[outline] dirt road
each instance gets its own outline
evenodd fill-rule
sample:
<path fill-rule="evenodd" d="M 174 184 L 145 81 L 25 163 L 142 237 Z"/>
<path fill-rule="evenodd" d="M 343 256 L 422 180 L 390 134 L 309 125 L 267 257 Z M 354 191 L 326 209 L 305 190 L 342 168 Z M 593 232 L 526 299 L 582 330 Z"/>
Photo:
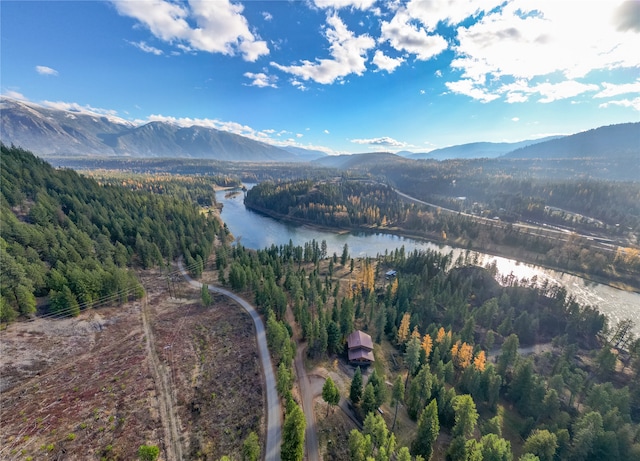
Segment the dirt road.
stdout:
<path fill-rule="evenodd" d="M 222 288 L 209 285 L 208 288 L 211 292 L 218 293 L 228 297 L 240 305 L 244 310 L 248 312 L 252 319 L 254 324 L 259 353 L 265 382 L 267 399 L 267 427 L 265 460 L 270 461 L 280 461 L 281 434 L 281 409 L 276 387 L 275 375 L 267 345 L 265 328 L 264 323 L 254 307 L 243 299 L 231 292 Z M 201 290 L 202 284 L 194 280 L 187 274 L 181 260 L 178 264 L 181 273 L 189 283 L 189 284 Z"/>
<path fill-rule="evenodd" d="M 165 448 L 168 461 L 180 461 L 183 459 L 182 454 L 182 446 L 179 425 L 179 418 L 176 411 L 176 406 L 174 400 L 174 393 L 166 370 L 163 364 L 161 364 L 154 347 L 155 341 L 153 333 L 148 317 L 148 301 L 145 299 L 142 310 L 142 314 L 143 328 L 147 339 L 146 344 L 147 350 L 158 395 L 158 399 L 165 436 Z"/>
<path fill-rule="evenodd" d="M 300 345 L 297 349 L 296 357 L 294 361 L 299 384 L 304 414 L 306 421 L 305 440 L 307 459 L 309 461 L 320 461 L 318 446 L 317 431 L 313 403 L 314 393 L 304 366 L 303 355 L 306 349 L 306 345 Z"/>

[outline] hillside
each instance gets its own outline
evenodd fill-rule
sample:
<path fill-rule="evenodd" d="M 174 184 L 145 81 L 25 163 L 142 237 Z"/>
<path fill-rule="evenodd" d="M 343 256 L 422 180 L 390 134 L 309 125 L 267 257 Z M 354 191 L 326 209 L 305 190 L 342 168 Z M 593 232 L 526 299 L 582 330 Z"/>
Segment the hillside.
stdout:
<path fill-rule="evenodd" d="M 321 155 L 314 152 L 291 151 L 235 134 L 211 128 L 197 126 L 183 127 L 163 122 L 151 122 L 139 126 L 118 118 L 83 112 L 58 110 L 4 97 L 0 98 L 0 138 L 7 146 L 12 144 L 38 153 L 41 157 L 54 156 L 103 156 L 203 158 L 220 160 L 269 162 L 278 161 L 306 161 Z"/>
<path fill-rule="evenodd" d="M 554 136 L 537 139 L 511 143 L 505 142 L 500 143 L 490 142 L 477 142 L 451 146 L 434 150 L 427 153 L 418 153 L 405 156 L 414 159 L 433 159 L 437 160 L 458 159 L 483 158 L 496 158 L 518 149 L 554 139 L 560 138 L 562 136 Z"/>
<path fill-rule="evenodd" d="M 127 299 L 140 297 L 143 291 L 129 267 L 151 268 L 159 266 L 182 254 L 189 264 L 207 259 L 215 235 L 220 229 L 218 221 L 203 215 L 195 204 L 196 197 L 187 190 L 175 190 L 165 195 L 131 191 L 122 187 L 102 187 L 95 181 L 68 170 L 56 170 L 27 151 L 2 145 L 0 161 L 1 184 L 0 221 L 0 264 L 3 269 L 0 282 L 0 322 L 10 322 L 18 316 L 31 317 L 37 310 L 51 315 L 76 316 L 82 310 L 103 303 L 124 303 Z M 214 193 L 209 185 L 209 201 Z"/>
<path fill-rule="evenodd" d="M 640 123 L 626 123 L 601 127 L 558 139 L 551 140 L 518 149 L 505 155 L 506 158 L 520 159 L 529 158 L 553 159 L 562 158 L 588 158 L 611 159 L 625 159 L 634 160 L 637 167 L 640 162 Z"/>

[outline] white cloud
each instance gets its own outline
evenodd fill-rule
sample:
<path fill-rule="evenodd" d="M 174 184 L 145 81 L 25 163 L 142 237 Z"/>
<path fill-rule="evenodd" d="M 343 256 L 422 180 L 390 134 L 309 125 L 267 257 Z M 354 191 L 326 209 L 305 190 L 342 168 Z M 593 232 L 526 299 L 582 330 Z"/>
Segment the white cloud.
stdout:
<path fill-rule="evenodd" d="M 297 133 L 296 136 L 298 138 L 302 138 L 304 135 L 300 133 Z"/>
<path fill-rule="evenodd" d="M 144 52 L 153 54 L 158 56 L 163 54 L 163 51 L 159 49 L 149 45 L 147 45 L 147 43 L 143 41 L 137 42 L 133 42 L 129 41 L 127 42 Z"/>
<path fill-rule="evenodd" d="M 304 83 L 294 78 L 290 80 L 291 85 L 300 90 L 301 91 L 305 91 L 308 89 L 304 84 Z"/>
<path fill-rule="evenodd" d="M 262 15 L 265 21 L 271 21 L 273 18 L 272 14 L 268 12 L 264 11 L 263 13 L 262 11 Z"/>
<path fill-rule="evenodd" d="M 399 66 L 404 62 L 404 58 L 400 57 L 398 58 L 394 58 L 387 56 L 380 50 L 376 50 L 374 55 L 373 62 L 378 68 L 378 69 L 388 71 L 386 72 L 391 73 Z"/>
<path fill-rule="evenodd" d="M 330 134 L 329 130 L 326 129 L 322 132 L 324 132 L 324 134 Z"/>
<path fill-rule="evenodd" d="M 3 92 L 2 95 L 7 97 L 10 98 L 22 101 L 28 101 L 28 98 L 26 97 L 22 94 L 16 91 L 10 90 Z"/>
<path fill-rule="evenodd" d="M 484 103 L 487 103 L 499 98 L 499 95 L 489 93 L 485 89 L 478 85 L 471 79 L 464 79 L 454 82 L 446 82 L 445 84 L 449 90 L 455 93 L 464 95 L 480 101 Z"/>
<path fill-rule="evenodd" d="M 259 137 L 258 132 L 251 127 L 234 122 L 226 122 L 215 119 L 165 116 L 160 114 L 153 114 L 148 117 L 146 121 L 139 121 L 142 122 L 150 122 L 157 121 L 171 124 L 182 127 L 188 127 L 197 126 L 216 129 L 233 133 L 249 137 L 255 139 Z"/>
<path fill-rule="evenodd" d="M 522 79 L 513 83 L 504 85 L 497 90 L 498 94 L 506 94 L 506 103 L 519 103 L 528 101 L 530 97 L 536 94 L 540 96 L 537 102 L 548 103 L 558 100 L 571 98 L 587 92 L 597 91 L 600 88 L 594 84 L 587 84 L 572 80 L 566 80 L 556 83 L 544 82 L 531 85 L 527 80 Z"/>
<path fill-rule="evenodd" d="M 483 88 L 485 92 L 493 94 L 505 94 L 507 102 L 525 102 L 532 93 L 541 93 L 540 102 L 550 102 L 594 90 L 594 86 L 575 80 L 588 77 L 592 71 L 625 68 L 633 69 L 640 67 L 640 55 L 637 51 L 638 35 L 620 14 L 621 0 L 592 1 L 585 4 L 571 1 L 541 0 L 534 2 L 523 0 L 512 0 L 493 12 L 485 7 L 485 14 L 473 25 L 457 28 L 458 45 L 454 47 L 457 57 L 451 65 L 462 72 L 462 80 L 473 79 L 475 88 Z M 558 83 L 534 85 L 530 82 L 546 77 L 558 81 L 558 76 L 564 76 L 565 80 Z M 516 91 L 512 86 L 514 81 L 519 85 L 524 82 L 524 91 Z"/>
<path fill-rule="evenodd" d="M 627 108 L 631 108 L 637 111 L 640 111 L 640 97 L 633 99 L 629 99 L 615 100 L 606 102 L 599 105 L 600 108 L 606 108 L 610 106 L 618 106 Z"/>
<path fill-rule="evenodd" d="M 368 35 L 355 36 L 353 32 L 349 31 L 338 15 L 334 13 L 327 16 L 327 25 L 325 29 L 325 35 L 330 44 L 330 53 L 333 59 L 318 59 L 314 62 L 303 60 L 301 64 L 297 65 L 284 66 L 274 62 L 270 64 L 282 71 L 299 77 L 305 80 L 312 80 L 321 84 L 331 84 L 342 79 L 349 74 L 362 75 L 366 69 L 367 51 L 375 46 L 375 41 Z"/>
<path fill-rule="evenodd" d="M 58 71 L 52 68 L 46 66 L 37 65 L 35 68 L 36 72 L 42 75 L 56 76 L 58 75 Z"/>
<path fill-rule="evenodd" d="M 314 0 L 314 4 L 319 8 L 328 8 L 337 9 L 344 8 L 348 7 L 361 10 L 367 10 L 371 8 L 376 1 L 377 0 Z"/>
<path fill-rule="evenodd" d="M 276 76 L 268 75 L 264 73 L 257 73 L 245 72 L 244 76 L 252 80 L 249 86 L 255 86 L 263 88 L 268 87 L 277 88 L 277 83 L 278 77 Z"/>
<path fill-rule="evenodd" d="M 529 98 L 528 95 L 522 93 L 516 92 L 511 92 L 507 94 L 505 102 L 510 103 L 522 103 L 527 102 Z"/>
<path fill-rule="evenodd" d="M 381 33 L 380 42 L 388 41 L 393 48 L 399 51 L 405 51 L 415 55 L 418 60 L 427 60 L 439 54 L 448 47 L 447 41 L 441 35 L 429 35 L 425 29 L 419 27 L 414 23 L 414 19 L 405 8 L 401 8 L 395 14 L 393 18 L 389 21 L 382 21 L 381 26 Z"/>
<path fill-rule="evenodd" d="M 93 107 L 88 105 L 84 105 L 74 102 L 52 101 L 44 100 L 39 104 L 45 107 L 70 112 L 84 114 L 99 117 L 105 117 L 111 122 L 131 125 L 131 122 L 118 116 L 118 111 L 111 109 L 106 109 Z"/>
<path fill-rule="evenodd" d="M 596 98 L 602 98 L 618 96 L 619 95 L 633 93 L 640 94 L 640 79 L 633 83 L 623 84 L 613 84 L 605 82 L 601 85 L 605 88 L 594 96 Z"/>
<path fill-rule="evenodd" d="M 419 19 L 428 31 L 434 31 L 439 22 L 451 25 L 456 25 L 470 17 L 478 15 L 482 12 L 490 11 L 501 4 L 504 0 L 483 0 L 481 3 L 476 0 L 433 0 L 429 1 L 419 0 L 411 0 L 406 7 L 411 17 Z"/>
<path fill-rule="evenodd" d="M 270 53 L 266 42 L 261 40 L 250 31 L 247 20 L 242 14 L 244 7 L 240 4 L 231 3 L 230 0 L 207 1 L 201 0 L 192 0 L 187 4 L 180 4 L 162 0 L 112 0 L 118 12 L 122 15 L 134 18 L 147 27 L 154 36 L 168 43 L 186 46 L 190 49 L 228 55 L 233 55 L 239 52 L 245 60 L 253 62 L 261 56 Z"/>
<path fill-rule="evenodd" d="M 511 120 L 514 122 L 518 122 L 520 120 L 519 117 L 513 117 Z"/>
<path fill-rule="evenodd" d="M 593 97 L 602 98 L 640 92 L 640 81 L 616 84 L 602 83 L 603 88 L 593 84 L 589 74 L 593 71 L 640 67 L 640 54 L 635 51 L 638 37 L 636 28 L 622 12 L 630 10 L 640 11 L 640 7 L 618 1 L 596 1 L 583 5 L 575 2 L 542 0 L 534 4 L 525 0 L 513 0 L 491 12 L 488 5 L 483 5 L 484 14 L 475 24 L 457 29 L 458 45 L 453 48 L 457 56 L 450 65 L 463 73 L 459 81 L 445 84 L 452 91 L 485 102 L 504 96 L 506 103 L 520 103 L 528 101 L 535 95 L 539 95 L 538 102 L 545 103 L 571 98 L 585 93 L 601 90 Z M 469 2 L 448 2 L 452 8 L 459 7 L 460 15 L 448 12 L 438 16 L 427 15 L 439 1 L 411 3 L 406 7 L 429 28 L 435 27 L 440 21 L 454 25 L 462 16 L 479 14 Z M 617 104 L 633 107 L 633 100 L 623 99 Z"/>
<path fill-rule="evenodd" d="M 532 87 L 532 91 L 540 94 L 543 97 L 538 101 L 544 103 L 549 103 L 557 100 L 570 98 L 589 91 L 596 91 L 600 88 L 594 84 L 585 84 L 575 81 L 567 80 L 562 82 L 554 84 L 545 82 L 536 85 Z"/>
<path fill-rule="evenodd" d="M 407 146 L 407 143 L 396 140 L 390 137 L 377 137 L 379 138 L 357 139 L 353 139 L 349 140 L 353 143 L 376 146 L 383 146 L 396 148 L 405 147 Z"/>

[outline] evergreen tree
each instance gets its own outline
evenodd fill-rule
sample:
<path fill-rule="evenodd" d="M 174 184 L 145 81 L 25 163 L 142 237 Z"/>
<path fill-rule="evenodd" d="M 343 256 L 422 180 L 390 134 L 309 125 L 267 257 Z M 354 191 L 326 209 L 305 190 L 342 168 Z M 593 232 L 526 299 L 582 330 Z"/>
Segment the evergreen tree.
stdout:
<path fill-rule="evenodd" d="M 535 429 L 526 440 L 524 446 L 524 451 L 535 455 L 542 461 L 553 461 L 558 445 L 557 442 L 557 436 L 545 429 L 543 430 Z"/>
<path fill-rule="evenodd" d="M 208 285 L 203 283 L 201 289 L 201 294 L 202 302 L 205 307 L 207 307 L 211 305 L 213 301 Z"/>
<path fill-rule="evenodd" d="M 243 443 L 242 452 L 242 461 L 258 461 L 260 458 L 260 454 L 261 450 L 258 437 L 256 433 L 252 431 L 245 439 Z"/>
<path fill-rule="evenodd" d="M 402 376 L 398 375 L 395 380 L 393 385 L 392 394 L 392 403 L 395 407 L 394 418 L 391 430 L 392 433 L 395 429 L 396 422 L 399 403 L 404 400 L 404 385 L 402 381 Z"/>
<path fill-rule="evenodd" d="M 472 436 L 476 426 L 478 415 L 476 408 L 475 403 L 470 395 L 457 395 L 453 401 L 453 407 L 455 414 L 455 424 L 452 431 L 453 435 L 468 438 Z"/>
<path fill-rule="evenodd" d="M 340 398 L 340 394 L 338 389 L 331 377 L 327 377 L 323 386 L 322 393 L 322 397 L 324 401 L 328 403 L 327 412 L 327 417 L 328 415 L 329 409 L 331 406 L 335 406 L 339 404 Z"/>
<path fill-rule="evenodd" d="M 281 460 L 286 461 L 302 461 L 304 454 L 304 444 L 306 423 L 304 415 L 297 403 L 290 399 L 287 403 L 286 412 L 282 432 Z"/>
<path fill-rule="evenodd" d="M 376 400 L 375 390 L 373 385 L 369 382 L 365 388 L 362 399 L 361 407 L 363 415 L 367 416 L 370 412 L 374 412 L 378 407 Z"/>
<path fill-rule="evenodd" d="M 347 261 L 349 257 L 348 248 L 348 244 L 345 243 L 343 249 L 343 250 L 340 261 L 342 266 L 346 266 Z"/>
<path fill-rule="evenodd" d="M 353 403 L 354 405 L 358 405 L 361 401 L 363 389 L 363 381 L 360 367 L 357 367 L 353 378 L 351 383 L 350 390 L 349 398 Z"/>
<path fill-rule="evenodd" d="M 438 436 L 440 428 L 438 416 L 438 409 L 436 400 L 434 398 L 425 408 L 420 415 L 418 422 L 417 434 L 412 445 L 412 450 L 413 454 L 423 456 L 425 460 L 430 460 L 433 452 L 433 447 Z"/>
<path fill-rule="evenodd" d="M 502 438 L 495 434 L 491 433 L 484 436 L 481 439 L 478 446 L 482 461 L 512 461 L 513 457 L 510 442 Z"/>

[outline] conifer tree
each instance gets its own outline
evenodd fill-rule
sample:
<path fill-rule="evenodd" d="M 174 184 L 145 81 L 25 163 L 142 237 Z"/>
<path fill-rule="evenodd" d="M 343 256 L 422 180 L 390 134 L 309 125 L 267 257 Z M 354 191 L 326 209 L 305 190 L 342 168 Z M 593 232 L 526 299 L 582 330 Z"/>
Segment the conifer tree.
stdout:
<path fill-rule="evenodd" d="M 420 415 L 416 437 L 412 445 L 412 450 L 413 454 L 423 456 L 425 460 L 430 460 L 433 452 L 433 447 L 438 436 L 440 428 L 439 424 L 437 403 L 434 398 L 425 408 Z"/>
<path fill-rule="evenodd" d="M 357 406 L 360 402 L 362 397 L 363 387 L 363 381 L 360 367 L 357 367 L 353 378 L 351 383 L 350 390 L 350 400 Z"/>

